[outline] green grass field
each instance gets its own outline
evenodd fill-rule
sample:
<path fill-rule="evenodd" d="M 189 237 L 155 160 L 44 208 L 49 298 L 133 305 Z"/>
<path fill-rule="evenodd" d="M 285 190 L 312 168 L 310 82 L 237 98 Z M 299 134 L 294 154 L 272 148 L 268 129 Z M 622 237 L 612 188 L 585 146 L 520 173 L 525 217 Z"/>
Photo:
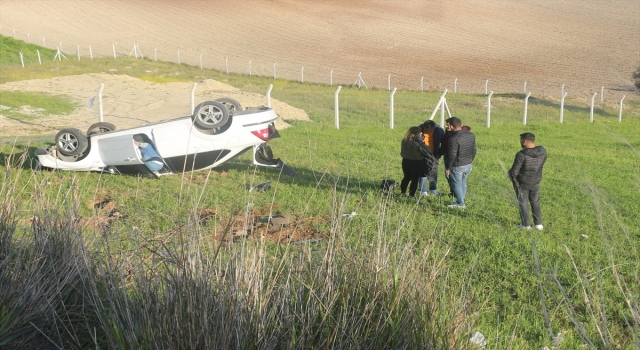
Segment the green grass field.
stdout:
<path fill-rule="evenodd" d="M 313 121 L 292 121 L 293 127 L 281 131 L 281 138 L 270 141 L 275 154 L 298 172 L 297 178 L 281 176 L 272 169 L 254 168 L 247 153 L 213 170 L 153 179 L 92 173 L 32 171 L 34 151 L 54 138 L 3 140 L 0 145 L 3 209 L 1 220 L 0 287 L 0 345 L 33 345 L 116 348 L 467 348 L 472 332 L 483 332 L 490 349 L 553 348 L 640 348 L 640 253 L 640 102 L 627 99 L 622 123 L 618 122 L 616 104 L 598 104 L 594 123 L 589 123 L 589 106 L 578 100 L 567 100 L 563 124 L 559 123 L 558 101 L 533 97 L 529 100 L 528 125 L 522 126 L 523 95 L 493 95 L 491 128 L 485 128 L 486 96 L 447 94 L 447 102 L 453 115 L 459 117 L 477 136 L 478 152 L 469 181 L 466 210 L 447 209 L 448 196 L 407 199 L 379 192 L 381 179 L 401 179 L 400 139 L 409 127 L 423 122 L 431 113 L 441 92 L 398 91 L 395 96 L 395 129 L 389 129 L 389 92 L 344 87 L 340 93 L 340 130 L 333 128 L 333 87 L 225 73 L 186 66 L 132 59 L 32 62 L 24 70 L 8 52 L 34 47 L 2 37 L 0 82 L 114 70 L 153 81 L 215 79 L 247 91 L 263 93 L 273 83 L 272 97 L 306 110 Z M 519 133 L 531 131 L 550 154 L 544 172 L 541 197 L 545 231 L 519 231 L 516 199 L 506 173 L 519 149 Z M 232 238 L 227 222 L 270 213 L 293 215 L 299 227 L 315 231 L 322 240 L 316 243 L 278 244 L 251 231 L 247 238 Z M 0 104 L 14 106 L 27 97 L 30 105 L 56 114 L 47 99 L 69 104 L 61 95 L 39 99 L 16 93 L 0 95 Z M 271 191 L 248 192 L 251 185 L 272 180 Z M 439 188 L 445 193 L 444 169 L 440 169 Z M 102 209 L 98 202 L 111 203 L 111 212 Z M 108 221 L 98 227 L 90 224 L 101 218 Z M 342 214 L 357 212 L 350 220 Z M 204 220 L 203 211 L 214 213 Z"/>

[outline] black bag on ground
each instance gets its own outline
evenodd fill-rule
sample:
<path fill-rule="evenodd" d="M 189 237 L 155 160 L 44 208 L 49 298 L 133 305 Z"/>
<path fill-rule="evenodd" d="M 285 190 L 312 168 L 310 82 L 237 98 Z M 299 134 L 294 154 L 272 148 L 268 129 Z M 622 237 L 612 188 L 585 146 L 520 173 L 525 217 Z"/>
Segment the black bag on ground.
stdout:
<path fill-rule="evenodd" d="M 387 179 L 383 179 L 380 186 L 381 190 L 390 192 L 394 190 L 396 186 L 396 182 L 395 180 Z"/>

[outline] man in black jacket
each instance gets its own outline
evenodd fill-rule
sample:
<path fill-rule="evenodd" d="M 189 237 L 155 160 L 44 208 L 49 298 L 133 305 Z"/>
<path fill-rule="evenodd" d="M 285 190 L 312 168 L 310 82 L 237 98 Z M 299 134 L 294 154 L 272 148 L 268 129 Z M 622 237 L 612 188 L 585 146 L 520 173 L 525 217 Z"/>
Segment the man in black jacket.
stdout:
<path fill-rule="evenodd" d="M 518 199 L 521 224 L 516 225 L 519 228 L 530 229 L 529 202 L 531 206 L 534 220 L 535 229 L 543 230 L 541 206 L 539 201 L 540 183 L 542 179 L 542 172 L 544 164 L 547 158 L 547 153 L 544 147 L 535 145 L 535 135 L 527 132 L 520 135 L 520 141 L 522 150 L 517 153 L 513 164 L 509 172 L 509 177 L 513 184 Z"/>
<path fill-rule="evenodd" d="M 445 174 L 456 199 L 449 207 L 452 208 L 465 208 L 465 204 L 464 200 L 467 192 L 467 178 L 472 170 L 472 163 L 476 154 L 476 146 L 475 135 L 469 131 L 463 130 L 461 119 L 453 117 L 446 120 L 447 128 L 452 133 L 448 140 L 447 151 L 445 155 Z"/>

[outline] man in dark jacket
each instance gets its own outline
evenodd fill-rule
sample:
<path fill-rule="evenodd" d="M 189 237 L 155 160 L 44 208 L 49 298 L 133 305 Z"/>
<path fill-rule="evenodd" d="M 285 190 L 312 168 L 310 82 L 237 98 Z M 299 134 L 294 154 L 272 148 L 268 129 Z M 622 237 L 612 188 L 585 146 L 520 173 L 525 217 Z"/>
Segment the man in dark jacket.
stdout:
<path fill-rule="evenodd" d="M 422 196 L 426 196 L 430 194 L 439 195 L 437 190 L 438 168 L 442 142 L 443 137 L 445 133 L 443 129 L 432 120 L 428 120 L 419 126 L 421 129 L 425 145 L 429 146 L 431 153 L 437 158 L 425 158 L 425 167 L 424 176 L 420 178 L 421 194 Z"/>
<path fill-rule="evenodd" d="M 447 119 L 447 130 L 452 132 L 448 140 L 447 151 L 445 155 L 445 174 L 456 199 L 449 207 L 452 208 L 465 208 L 466 205 L 464 201 L 467 190 L 467 178 L 472 170 L 472 163 L 476 154 L 476 146 L 475 135 L 469 131 L 464 130 L 460 119 L 456 117 Z"/>
<path fill-rule="evenodd" d="M 540 183 L 542 179 L 542 172 L 544 164 L 547 158 L 547 151 L 541 146 L 535 146 L 535 135 L 527 132 L 520 135 L 520 141 L 522 150 L 517 153 L 513 164 L 508 173 L 509 177 L 513 184 L 518 199 L 521 224 L 517 225 L 518 228 L 530 229 L 529 202 L 531 206 L 534 220 L 535 229 L 543 230 L 541 206 L 539 201 Z"/>

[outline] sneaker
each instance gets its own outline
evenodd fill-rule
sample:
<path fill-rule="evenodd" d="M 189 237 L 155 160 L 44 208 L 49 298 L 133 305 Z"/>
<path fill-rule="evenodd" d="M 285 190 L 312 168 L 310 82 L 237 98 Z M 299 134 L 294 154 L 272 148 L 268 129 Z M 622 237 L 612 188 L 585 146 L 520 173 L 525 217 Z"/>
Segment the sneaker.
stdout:
<path fill-rule="evenodd" d="M 466 208 L 466 205 L 453 204 L 446 206 L 449 208 L 462 209 Z"/>
<path fill-rule="evenodd" d="M 525 226 L 521 224 L 517 224 L 516 227 L 516 228 L 521 229 L 530 230 L 531 228 L 531 226 Z"/>
<path fill-rule="evenodd" d="M 543 228 L 544 228 L 542 224 L 538 224 L 540 225 L 535 225 L 535 228 L 538 230 L 543 230 Z"/>
<path fill-rule="evenodd" d="M 422 197 L 426 197 L 429 196 L 429 192 L 421 192 L 420 196 Z"/>
<path fill-rule="evenodd" d="M 430 191 L 432 195 L 438 196 L 441 194 L 436 190 L 432 190 Z"/>

